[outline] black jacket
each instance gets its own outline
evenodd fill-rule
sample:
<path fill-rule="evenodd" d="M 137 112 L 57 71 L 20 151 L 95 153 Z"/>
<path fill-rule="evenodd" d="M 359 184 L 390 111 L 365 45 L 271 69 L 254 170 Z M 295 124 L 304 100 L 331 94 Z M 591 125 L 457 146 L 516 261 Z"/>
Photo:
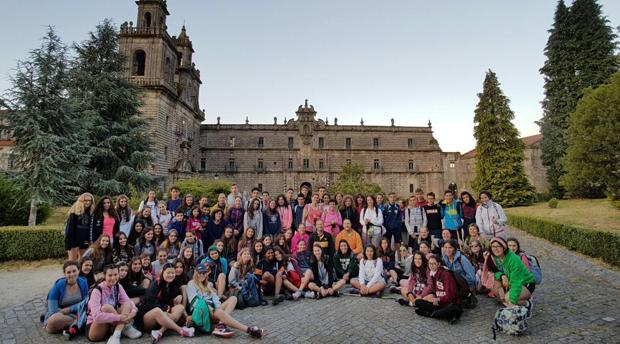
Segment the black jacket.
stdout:
<path fill-rule="evenodd" d="M 327 273 L 328 279 L 328 284 L 323 284 L 320 278 L 319 271 L 319 266 L 318 262 L 314 261 L 311 262 L 311 267 L 313 274 L 314 278 L 313 282 L 319 287 L 330 288 L 332 285 L 334 280 L 333 267 L 331 260 L 328 256 L 323 256 L 323 263 L 325 267 Z"/>
<path fill-rule="evenodd" d="M 89 213 L 85 213 L 81 215 L 71 214 L 68 219 L 65 230 L 65 249 L 67 250 L 78 247 L 84 249 L 85 249 L 101 235 L 94 226 L 94 216 Z"/>
<path fill-rule="evenodd" d="M 346 207 L 339 210 L 343 221 L 348 218 L 351 222 L 352 226 L 352 228 L 360 233 L 361 227 L 359 220 L 359 215 L 354 207 Z"/>

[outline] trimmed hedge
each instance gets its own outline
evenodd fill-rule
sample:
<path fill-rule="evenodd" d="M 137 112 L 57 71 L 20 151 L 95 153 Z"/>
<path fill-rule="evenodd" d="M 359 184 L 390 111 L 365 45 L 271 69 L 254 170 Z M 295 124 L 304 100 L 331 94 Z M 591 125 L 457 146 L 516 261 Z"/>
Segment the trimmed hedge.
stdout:
<path fill-rule="evenodd" d="M 23 226 L 18 226 L 0 227 L 0 261 L 13 260 L 34 260 L 50 258 L 58 258 L 65 257 L 66 253 L 64 249 L 64 238 L 61 233 L 60 225 L 47 226 L 37 226 L 33 227 Z"/>
<path fill-rule="evenodd" d="M 605 261 L 616 266 L 620 266 L 620 235 L 613 233 L 595 230 L 593 229 L 558 223 L 547 220 L 518 215 L 508 214 L 508 222 L 510 225 L 523 230 L 533 235 L 546 239 L 564 246 L 568 248 L 593 257 L 601 258 Z"/>

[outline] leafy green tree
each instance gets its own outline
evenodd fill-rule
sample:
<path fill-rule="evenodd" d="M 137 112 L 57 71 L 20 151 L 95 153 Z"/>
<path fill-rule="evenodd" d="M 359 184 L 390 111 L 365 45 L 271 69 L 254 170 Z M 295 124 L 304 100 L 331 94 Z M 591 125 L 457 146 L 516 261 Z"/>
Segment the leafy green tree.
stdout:
<path fill-rule="evenodd" d="M 227 180 L 215 179 L 210 179 L 197 177 L 179 181 L 175 184 L 179 187 L 182 196 L 189 193 L 193 195 L 195 200 L 200 197 L 204 196 L 208 198 L 209 204 L 214 204 L 217 200 L 217 196 L 221 193 L 228 195 L 232 182 Z"/>
<path fill-rule="evenodd" d="M 30 197 L 20 188 L 18 184 L 11 180 L 7 175 L 0 173 L 0 215 L 0 226 L 21 225 L 19 226 L 27 225 L 30 211 Z M 37 209 L 37 215 L 36 220 L 38 224 L 45 222 L 52 212 L 52 208 L 46 205 L 39 205 Z"/>
<path fill-rule="evenodd" d="M 28 195 L 30 203 L 28 225 L 32 226 L 36 224 L 39 205 L 61 202 L 79 191 L 75 185 L 75 177 L 81 174 L 81 162 L 83 157 L 79 155 L 82 143 L 79 136 L 79 121 L 68 105 L 67 94 L 67 65 L 66 48 L 56 34 L 53 28 L 49 27 L 40 47 L 30 51 L 28 60 L 18 62 L 15 74 L 11 78 L 12 87 L 0 101 L 0 106 L 10 109 L 7 117 L 15 145 L 12 153 L 16 168 L 20 171 L 17 177 L 18 186 Z"/>
<path fill-rule="evenodd" d="M 550 193 L 557 197 L 563 196 L 564 190 L 559 180 L 565 172 L 561 161 L 567 150 L 566 131 L 569 125 L 569 116 L 574 110 L 585 88 L 597 86 L 605 82 L 618 68 L 618 59 L 614 54 L 616 43 L 614 34 L 607 19 L 602 15 L 601 8 L 595 0 L 575 0 L 569 9 L 562 0 L 558 4 L 545 51 L 547 59 L 540 71 L 545 79 L 545 98 L 543 102 L 543 117 L 539 123 L 544 137 L 541 145 L 543 163 L 547 168 L 547 178 L 550 184 Z"/>
<path fill-rule="evenodd" d="M 365 195 L 381 193 L 381 189 L 379 185 L 375 183 L 371 183 L 366 180 L 364 176 L 364 167 L 360 164 L 346 164 L 341 166 L 342 170 L 338 175 L 335 182 L 330 186 L 328 192 L 330 195 L 334 195 L 339 192 L 344 194 L 353 195 L 360 193 Z"/>
<path fill-rule="evenodd" d="M 567 140 L 568 146 L 567 153 L 562 161 L 567 173 L 559 180 L 566 189 L 571 197 L 593 198 L 601 197 L 605 194 L 614 201 L 620 201 L 620 71 L 612 76 L 609 83 L 600 86 L 595 89 L 591 88 L 586 89 L 583 97 L 579 102 L 575 111 L 570 118 L 570 125 L 567 132 Z"/>
<path fill-rule="evenodd" d="M 140 99 L 140 88 L 122 77 L 126 57 L 119 50 L 118 33 L 110 20 L 104 20 L 84 42 L 74 45 L 77 56 L 71 72 L 71 85 L 70 90 L 72 105 L 84 123 L 84 130 L 89 149 L 87 153 L 89 157 L 88 164 L 89 177 L 82 179 L 82 188 L 97 194 L 113 194 L 128 193 L 128 184 L 133 184 L 140 189 L 144 189 L 155 182 L 155 178 L 146 171 L 155 159 L 155 155 L 151 152 L 148 127 L 148 123 L 139 115 Z"/>
<path fill-rule="evenodd" d="M 495 73 L 490 70 L 486 74 L 482 93 L 478 94 L 479 102 L 475 110 L 474 123 L 475 121 L 474 136 L 477 140 L 476 153 L 476 176 L 473 183 L 474 188 L 479 191 L 488 190 L 494 195 L 494 199 L 505 206 L 513 206 L 531 204 L 535 196 L 534 188 L 527 179 L 524 167 L 524 145 L 519 138 L 519 134 L 512 121 L 515 115 L 509 107 L 509 99 L 503 94 Z"/>

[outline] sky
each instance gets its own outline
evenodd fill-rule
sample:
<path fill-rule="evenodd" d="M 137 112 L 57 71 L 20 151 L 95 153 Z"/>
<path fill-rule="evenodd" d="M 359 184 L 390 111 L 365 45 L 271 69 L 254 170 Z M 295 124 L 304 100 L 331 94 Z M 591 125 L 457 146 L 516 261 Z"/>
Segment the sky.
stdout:
<path fill-rule="evenodd" d="M 366 125 L 389 125 L 393 117 L 396 125 L 424 126 L 431 120 L 435 136 L 443 150 L 465 152 L 475 147 L 473 115 L 486 70 L 491 69 L 495 72 L 515 114 L 514 122 L 522 137 L 537 134 L 539 129 L 535 122 L 542 116 L 543 79 L 538 70 L 545 62 L 544 50 L 557 2 L 544 0 L 496 1 L 330 0 L 297 1 L 285 0 L 238 1 L 234 0 L 168 0 L 168 31 L 177 36 L 184 22 L 195 49 L 193 60 L 201 71 L 200 107 L 206 109 L 207 123 L 215 123 L 218 115 L 223 123 L 243 123 L 247 115 L 251 123 L 273 123 L 273 117 L 292 118 L 297 108 L 307 97 L 322 119 L 328 118 L 331 124 L 336 116 L 340 125 L 359 124 L 362 117 Z M 0 23 L 1 40 L 0 59 L 0 92 L 10 87 L 9 77 L 20 59 L 25 59 L 29 50 L 38 46 L 47 26 L 52 25 L 66 44 L 83 40 L 104 18 L 111 18 L 118 26 L 125 21 L 136 22 L 137 6 L 132 0 L 81 1 L 0 0 L 4 15 Z M 598 0 L 612 27 L 620 26 L 620 1 Z"/>

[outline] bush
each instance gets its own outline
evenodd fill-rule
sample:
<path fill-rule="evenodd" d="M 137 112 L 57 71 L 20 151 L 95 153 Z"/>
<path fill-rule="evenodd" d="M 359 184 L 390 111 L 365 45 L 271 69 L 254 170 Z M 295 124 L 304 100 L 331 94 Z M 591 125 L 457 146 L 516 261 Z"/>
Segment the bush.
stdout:
<path fill-rule="evenodd" d="M 189 193 L 193 195 L 195 200 L 203 196 L 207 197 L 210 204 L 215 204 L 217 197 L 220 193 L 228 194 L 230 191 L 231 182 L 227 180 L 213 179 L 209 179 L 202 177 L 197 177 L 180 181 L 176 185 L 180 188 L 181 198 L 186 194 Z"/>
<path fill-rule="evenodd" d="M 30 201 L 25 197 L 26 193 L 16 184 L 12 181 L 4 174 L 0 174 L 0 226 L 23 225 L 27 225 L 30 211 Z M 43 223 L 52 214 L 52 208 L 46 205 L 40 205 L 37 212 L 37 223 Z"/>
<path fill-rule="evenodd" d="M 64 249 L 64 237 L 61 233 L 61 226 L 55 225 L 53 226 L 37 226 L 33 227 L 21 226 L 0 227 L 0 242 L 3 242 L 0 246 L 0 261 L 13 260 L 34 260 L 65 257 L 66 253 Z"/>
<path fill-rule="evenodd" d="M 551 198 L 548 202 L 548 206 L 553 209 L 557 208 L 559 201 L 554 197 L 555 198 Z"/>
<path fill-rule="evenodd" d="M 576 226 L 557 223 L 551 221 L 519 215 L 508 214 L 508 223 L 533 235 L 546 239 L 564 246 L 568 248 L 593 257 L 601 258 L 605 261 L 616 266 L 620 266 L 620 235 L 615 233 L 599 231 L 593 229 Z"/>
<path fill-rule="evenodd" d="M 551 197 L 549 193 L 537 193 L 536 196 L 536 202 L 545 202 L 549 201 Z"/>

